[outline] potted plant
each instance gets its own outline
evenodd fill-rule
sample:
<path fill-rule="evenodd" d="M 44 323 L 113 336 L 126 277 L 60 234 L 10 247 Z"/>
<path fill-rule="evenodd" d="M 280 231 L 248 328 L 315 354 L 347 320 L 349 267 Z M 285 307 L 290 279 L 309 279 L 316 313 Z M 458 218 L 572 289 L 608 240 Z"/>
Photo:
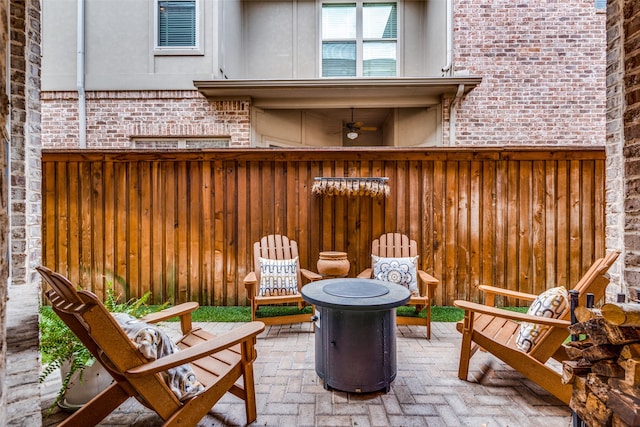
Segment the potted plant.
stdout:
<path fill-rule="evenodd" d="M 40 310 L 39 324 L 40 334 L 40 350 L 44 367 L 38 381 L 42 382 L 55 371 L 60 370 L 61 380 L 61 387 L 51 407 L 58 406 L 65 410 L 76 410 L 111 384 L 112 378 L 100 363 L 96 361 L 89 351 L 50 307 L 42 306 Z M 150 291 L 138 299 L 132 299 L 123 303 L 118 302 L 120 296 L 116 296 L 110 283 L 107 287 L 105 305 L 109 312 L 126 313 L 136 317 L 141 317 L 149 313 L 164 309 L 167 304 L 160 306 L 148 306 L 147 302 L 150 296 Z"/>

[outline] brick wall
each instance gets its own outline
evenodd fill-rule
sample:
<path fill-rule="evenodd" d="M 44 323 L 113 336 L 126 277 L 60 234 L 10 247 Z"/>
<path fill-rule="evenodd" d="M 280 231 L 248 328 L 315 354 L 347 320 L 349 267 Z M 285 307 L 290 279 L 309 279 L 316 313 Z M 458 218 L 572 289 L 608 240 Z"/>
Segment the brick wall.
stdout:
<path fill-rule="evenodd" d="M 593 0 L 558 0 L 551 2 L 535 0 L 509 1 L 455 0 L 454 47 L 454 65 L 457 72 L 466 70 L 472 75 L 483 75 L 483 83 L 463 99 L 457 113 L 457 131 L 454 143 L 464 145 L 533 145 L 540 144 L 563 145 L 603 145 L 605 141 L 605 121 L 603 113 L 605 106 L 605 13 L 596 13 Z"/>
<path fill-rule="evenodd" d="M 7 203 L 8 183 L 3 172 L 0 176 L 0 425 L 6 425 L 7 416 L 6 411 L 7 394 L 6 371 L 6 311 L 8 264 L 7 266 L 8 240 L 9 235 Z M 0 28 L 0 136 L 0 164 L 2 172 L 6 170 L 6 141 L 8 137 L 4 131 L 7 122 L 9 105 L 6 87 L 9 76 L 6 61 L 6 50 L 8 34 L 8 28 L 3 24 Z M 8 5 L 6 0 L 1 0 L 0 5 L 0 22 L 7 22 Z"/>
<path fill-rule="evenodd" d="M 624 163 L 623 148 L 624 134 L 623 130 L 624 92 L 624 68 L 622 14 L 624 0 L 615 0 L 609 2 L 607 9 L 607 64 L 606 82 L 607 86 L 606 129 L 607 178 L 606 187 L 606 247 L 610 250 L 619 249 L 623 254 L 609 271 L 613 281 L 606 291 L 610 301 L 618 293 L 625 293 L 625 288 L 623 279 L 624 253 Z"/>
<path fill-rule="evenodd" d="M 625 282 L 637 286 L 640 282 L 640 3 L 636 0 L 624 0 L 622 10 L 621 29 L 623 33 L 623 50 L 625 66 L 623 79 L 625 108 L 623 115 L 625 170 L 625 179 L 626 189 L 624 206 L 625 214 L 625 221 L 624 236 L 626 253 L 625 260 Z"/>
<path fill-rule="evenodd" d="M 132 137 L 183 137 L 188 136 L 229 137 L 233 147 L 250 146 L 250 100 L 218 101 L 211 102 L 195 91 L 147 91 L 111 92 L 87 92 L 86 100 L 87 118 L 87 148 L 117 148 L 130 147 Z M 42 92 L 42 121 L 47 124 L 42 137 L 43 147 L 77 147 L 79 139 L 79 127 L 77 119 L 77 109 L 78 101 L 76 92 Z"/>
<path fill-rule="evenodd" d="M 40 104 L 40 0 L 1 0 L 3 16 L 0 12 L 0 22 L 9 22 L 9 30 L 5 32 L 6 25 L 0 26 L 3 36 L 9 38 L 8 44 L 2 43 L 1 58 L 10 60 L 0 70 L 2 90 L 9 79 L 10 116 L 7 116 L 6 99 L 0 91 L 0 128 L 4 131 L 8 121 L 9 132 L 1 138 L 2 148 L 0 154 L 3 174 L 0 180 L 2 195 L 0 202 L 0 228 L 2 228 L 0 282 L 0 296 L 4 319 L 0 332 L 7 351 L 2 356 L 0 370 L 2 394 L 0 401 L 0 425 L 12 425 L 39 426 L 41 422 L 38 376 L 40 368 L 38 345 L 38 296 L 41 288 L 34 267 L 41 262 L 41 229 Z M 21 292 L 29 296 L 27 302 L 17 297 Z M 10 254 L 10 265 L 5 264 L 7 250 Z M 5 182 L 7 168 L 10 173 L 10 182 Z M 6 295 L 12 296 L 5 305 Z M 5 147 L 5 137 L 8 143 Z"/>

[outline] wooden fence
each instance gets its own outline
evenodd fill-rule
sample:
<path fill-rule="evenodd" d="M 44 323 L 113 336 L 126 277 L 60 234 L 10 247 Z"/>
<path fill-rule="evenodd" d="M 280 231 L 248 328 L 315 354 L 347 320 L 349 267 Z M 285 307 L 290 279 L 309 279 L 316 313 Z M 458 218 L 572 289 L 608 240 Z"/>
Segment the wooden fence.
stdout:
<path fill-rule="evenodd" d="M 605 253 L 605 157 L 603 149 L 546 149 L 310 149 L 233 149 L 185 152 L 45 150 L 43 154 L 43 264 L 66 275 L 82 287 L 103 295 L 108 282 L 114 283 L 116 291 L 132 298 L 151 290 L 154 302 L 195 300 L 204 305 L 246 305 L 243 277 L 253 269 L 252 244 L 265 234 L 282 233 L 299 242 L 301 266 L 314 270 L 319 251 L 338 250 L 348 252 L 353 277 L 370 264 L 370 241 L 384 232 L 403 232 L 418 242 L 420 266 L 441 281 L 435 304 L 451 305 L 454 299 L 479 299 L 478 284 L 489 284 L 536 294 L 555 284 L 571 287 L 594 259 Z M 388 177 L 390 195 L 384 198 L 316 195 L 311 190 L 315 177 Z"/>

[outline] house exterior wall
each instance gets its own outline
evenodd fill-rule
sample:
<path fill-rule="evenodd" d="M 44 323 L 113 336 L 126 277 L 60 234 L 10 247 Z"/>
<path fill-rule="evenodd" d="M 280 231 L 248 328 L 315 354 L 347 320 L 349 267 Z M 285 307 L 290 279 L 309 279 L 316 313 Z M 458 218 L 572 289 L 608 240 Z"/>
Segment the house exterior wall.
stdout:
<path fill-rule="evenodd" d="M 618 47 L 623 47 L 615 52 L 620 52 L 625 66 L 616 75 L 622 97 L 621 107 L 617 110 L 622 112 L 623 152 L 625 158 L 624 171 L 625 177 L 624 210 L 625 214 L 624 223 L 625 270 L 624 275 L 625 282 L 631 286 L 637 287 L 640 282 L 640 110 L 640 45 L 640 4 L 633 0 L 612 2 L 610 9 L 620 18 L 616 21 L 620 24 L 611 27 L 609 33 L 613 36 L 616 31 L 620 35 Z"/>
<path fill-rule="evenodd" d="M 625 106 L 624 71 L 624 37 L 623 16 L 624 0 L 609 1 L 607 12 L 607 69 L 606 82 L 607 86 L 606 129 L 606 153 L 607 157 L 606 202 L 606 247 L 611 250 L 619 250 L 622 254 L 609 271 L 613 285 L 608 286 L 607 293 L 612 300 L 616 293 L 626 293 L 626 286 L 624 281 L 625 249 L 625 212 L 624 181 L 625 177 L 623 148 L 624 144 L 624 124 L 623 115 Z"/>
<path fill-rule="evenodd" d="M 22 425 L 37 426 L 41 424 L 40 402 L 38 377 L 40 366 L 38 346 L 38 296 L 40 288 L 33 267 L 40 263 L 40 228 L 41 220 L 40 187 L 41 180 L 40 163 L 40 125 L 39 102 L 40 76 L 40 0 L 0 0 L 0 97 L 0 162 L 2 169 L 0 180 L 0 332 L 0 425 Z M 28 302 L 21 298 L 28 295 Z"/>
<path fill-rule="evenodd" d="M 319 4 L 316 0 L 241 1 L 237 0 L 199 0 L 202 13 L 201 51 L 195 54 L 169 54 L 155 50 L 154 29 L 154 0 L 96 0 L 85 2 L 85 90 L 193 90 L 193 80 L 205 80 L 224 77 L 234 79 L 283 79 L 320 77 Z M 447 62 L 446 41 L 446 0 L 404 0 L 398 10 L 400 26 L 399 43 L 404 46 L 405 55 L 401 55 L 400 74 L 406 76 L 440 76 Z M 76 90 L 77 15 L 76 0 L 58 0 L 43 3 L 43 70 L 43 90 Z"/>
<path fill-rule="evenodd" d="M 6 336 L 6 321 L 8 286 L 8 260 L 9 228 L 8 224 L 9 218 L 7 198 L 9 185 L 4 172 L 0 177 L 0 301 L 0 425 L 6 425 L 7 415 L 6 407 L 7 401 L 6 360 L 7 349 Z M 6 58 L 6 50 L 8 46 L 8 25 L 0 25 L 0 129 L 2 129 L 0 144 L 0 162 L 2 172 L 7 170 L 6 155 L 7 142 L 8 136 L 6 130 L 9 112 L 9 100 L 6 88 L 10 75 Z M 1 0 L 0 5 L 0 22 L 4 23 L 8 22 L 8 0 Z"/>
<path fill-rule="evenodd" d="M 484 82 L 460 100 L 443 99 L 440 145 L 602 145 L 605 141 L 605 42 L 605 14 L 596 12 L 592 1 L 563 0 L 551 3 L 525 5 L 514 1 L 498 5 L 489 5 L 467 0 L 454 1 L 454 64 L 456 73 L 482 76 Z M 136 76 L 113 73 L 109 76 L 96 74 L 91 57 L 106 55 L 104 51 L 111 41 L 95 46 L 89 34 L 87 48 L 88 125 L 102 128 L 89 132 L 87 147 L 129 146 L 128 138 L 135 136 L 130 129 L 148 127 L 147 120 L 177 123 L 181 121 L 195 123 L 201 117 L 221 125 L 218 129 L 225 131 L 235 126 L 234 118 L 218 110 L 219 103 L 205 100 L 193 87 L 193 80 L 202 78 L 203 68 L 194 65 L 192 58 L 162 58 L 166 61 L 183 61 L 182 76 L 157 72 L 146 75 L 144 84 Z M 45 39 L 43 66 L 43 115 L 47 130 L 43 136 L 44 147 L 68 145 L 77 140 L 77 101 L 71 91 L 75 91 L 75 60 L 68 61 L 62 73 L 51 44 L 64 45 L 66 50 L 74 49 L 75 40 L 68 34 L 61 38 Z M 316 7 L 315 2 L 300 1 L 296 2 L 224 2 L 206 13 L 223 18 L 220 57 L 230 58 L 229 48 L 237 47 L 228 39 L 238 36 L 243 38 L 242 46 L 251 46 L 258 36 L 251 32 L 254 25 L 245 25 L 241 35 L 225 22 L 244 22 L 267 5 L 292 13 L 292 4 L 296 4 L 296 13 L 305 16 Z M 435 9 L 434 2 L 407 2 L 413 5 L 424 5 L 419 13 L 403 19 L 416 25 L 427 22 L 426 16 L 442 16 L 443 26 L 439 29 L 421 28 L 415 40 L 405 41 L 418 65 L 403 65 L 404 70 L 430 75 L 446 65 L 446 51 L 430 52 L 419 39 L 441 33 L 440 47 L 446 45 L 445 7 Z M 234 78 L 226 72 L 251 63 L 251 77 L 277 78 L 303 78 L 316 64 L 286 47 L 280 59 L 273 49 L 265 49 L 272 62 L 259 63 L 263 57 L 251 49 L 242 49 L 250 57 L 241 61 L 235 57 L 223 75 Z M 44 5 L 44 32 L 52 35 L 57 28 L 53 23 L 61 12 L 52 9 L 61 2 L 49 2 Z M 145 113 L 133 112 L 129 104 L 138 94 L 154 102 L 145 102 Z M 149 18 L 148 1 L 144 9 L 137 1 L 128 2 L 146 23 Z M 284 31 L 300 40 L 298 49 L 311 44 L 298 29 Z M 159 64 L 148 46 L 144 56 L 151 72 Z M 125 123 L 99 119 L 109 110 L 117 112 Z M 173 86 L 180 86 L 182 99 L 174 98 L 171 85 L 167 85 L 168 75 L 175 79 Z M 249 139 L 231 137 L 232 146 L 245 146 L 255 144 Z M 219 63 L 205 55 L 210 80 Z M 118 58 L 111 56 L 111 62 L 127 63 L 129 56 Z M 195 117 L 189 117 L 191 107 L 201 112 Z M 156 86 L 149 96 L 142 93 L 150 86 Z M 87 20 L 95 19 L 96 13 L 87 12 Z M 64 28 L 74 27 L 67 21 Z M 241 12 L 244 20 L 237 18 Z"/>

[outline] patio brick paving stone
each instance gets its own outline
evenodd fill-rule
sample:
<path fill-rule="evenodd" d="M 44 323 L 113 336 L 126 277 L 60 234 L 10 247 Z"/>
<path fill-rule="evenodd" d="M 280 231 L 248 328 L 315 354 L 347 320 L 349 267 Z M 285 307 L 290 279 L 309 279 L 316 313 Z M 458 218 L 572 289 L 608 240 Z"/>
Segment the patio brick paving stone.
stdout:
<path fill-rule="evenodd" d="M 479 383 L 462 381 L 457 378 L 457 371 L 460 337 L 453 323 L 434 323 L 431 341 L 424 339 L 424 327 L 404 326 L 398 328 L 397 353 L 398 373 L 389 393 L 378 392 L 359 394 L 325 390 L 315 372 L 315 340 L 310 324 L 271 326 L 259 336 L 257 344 L 258 358 L 254 365 L 255 372 L 258 419 L 253 425 L 276 426 L 354 426 L 363 427 L 406 426 L 469 426 L 506 427 L 529 426 L 534 416 L 537 423 L 549 427 L 567 427 L 571 425 L 569 409 L 537 386 L 489 355 L 480 353 L 471 361 L 471 379 Z M 161 422 L 158 417 L 131 398 L 99 425 L 105 427 L 128 425 L 143 427 L 157 425 Z M 222 426 L 245 425 L 244 405 L 238 398 L 226 395 L 197 426 Z M 218 334 L 234 328 L 237 324 L 206 323 L 197 325 Z M 43 406 L 52 400 L 56 387 L 54 380 L 49 380 L 49 391 L 43 394 Z M 55 426 L 65 415 L 57 413 L 43 422 L 46 427 Z M 164 323 L 172 335 L 178 335 L 179 323 Z"/>

